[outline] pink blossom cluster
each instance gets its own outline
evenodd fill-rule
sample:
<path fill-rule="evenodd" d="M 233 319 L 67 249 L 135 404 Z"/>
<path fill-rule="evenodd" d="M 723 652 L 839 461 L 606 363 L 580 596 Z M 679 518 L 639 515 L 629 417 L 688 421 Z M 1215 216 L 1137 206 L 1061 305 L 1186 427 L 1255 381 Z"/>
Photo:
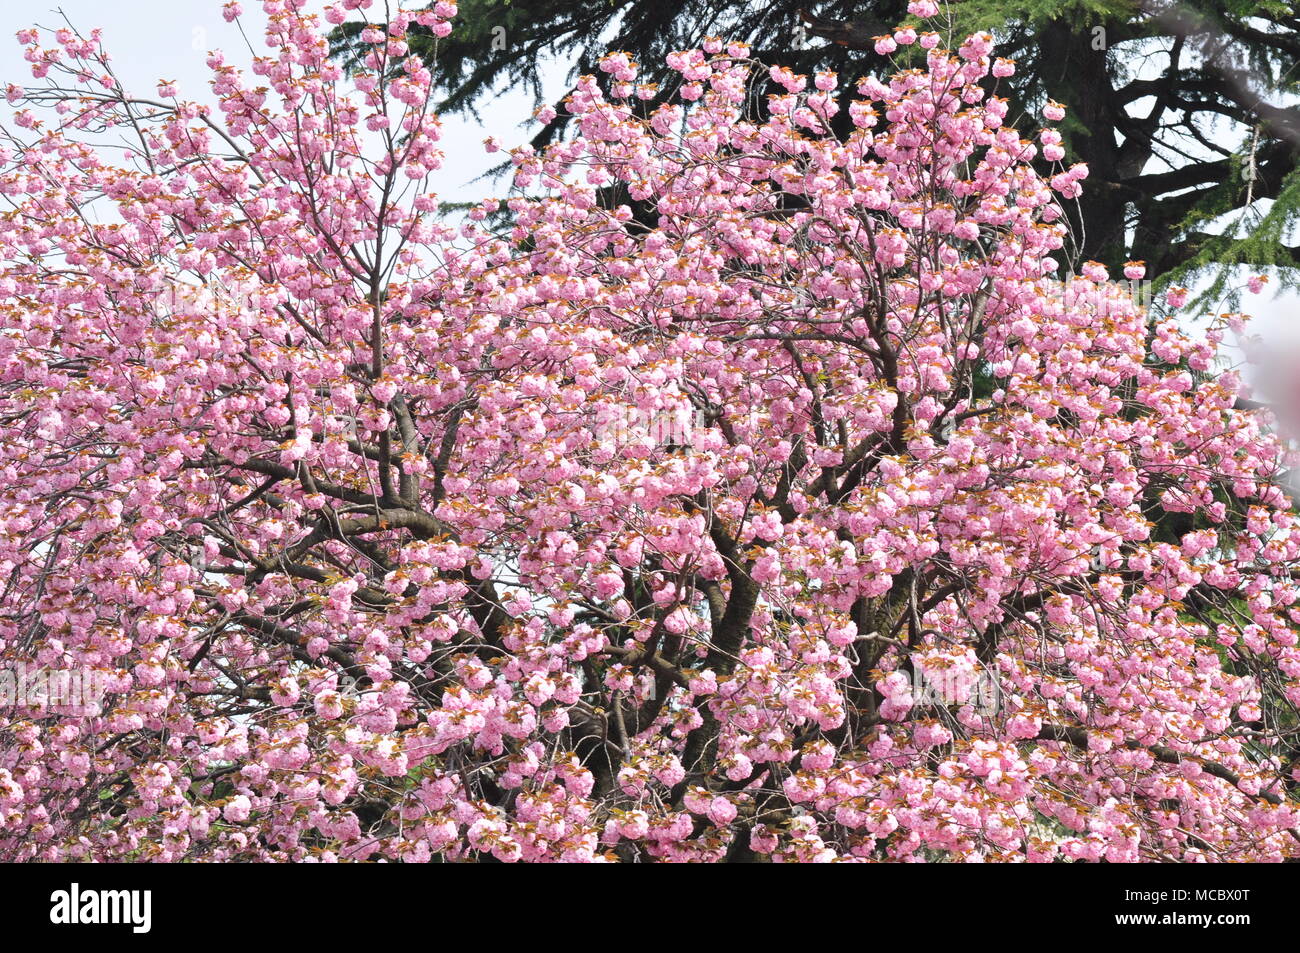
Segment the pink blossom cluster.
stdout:
<path fill-rule="evenodd" d="M 361 34 L 370 51 L 351 80 L 328 57 L 327 31 L 371 2 L 348 0 L 316 16 L 300 0 L 266 0 L 266 47 L 247 69 L 211 54 L 213 111 L 166 90 L 135 100 L 115 80 L 95 35 L 23 33 L 35 84 L 9 90 L 19 125 L 0 162 L 0 475 L 0 661 L 99 671 L 109 692 L 94 716 L 0 709 L 0 856 L 10 860 L 302 861 L 901 860 L 1282 860 L 1299 854 L 1293 707 L 1300 703 L 1300 532 L 1276 479 L 1291 461 L 1260 415 L 1236 407 L 1237 378 L 1209 375 L 1216 345 L 1149 316 L 1095 264 L 1064 286 L 1052 276 L 1066 236 L 1060 202 L 1079 195 L 1087 169 L 1062 167 L 1058 132 L 1022 138 L 981 83 L 1011 69 L 982 34 L 955 45 L 905 24 L 888 41 L 926 49 L 926 67 L 853 82 L 756 65 L 742 45 L 716 41 L 669 58 L 682 83 L 677 101 L 650 109 L 630 57 L 614 53 L 567 98 L 576 133 L 541 150 L 514 149 L 515 191 L 456 222 L 441 217 L 427 177 L 441 162 L 428 71 L 407 42 L 414 24 L 445 34 L 454 4 L 402 14 Z M 979 668 L 999 681 L 998 710 L 917 694 L 918 671 L 969 680 Z M 609 420 L 694 419 L 681 440 L 655 440 Z M 182 310 L 158 306 L 175 285 L 243 289 Z M 853 131 L 828 132 L 842 108 Z"/>

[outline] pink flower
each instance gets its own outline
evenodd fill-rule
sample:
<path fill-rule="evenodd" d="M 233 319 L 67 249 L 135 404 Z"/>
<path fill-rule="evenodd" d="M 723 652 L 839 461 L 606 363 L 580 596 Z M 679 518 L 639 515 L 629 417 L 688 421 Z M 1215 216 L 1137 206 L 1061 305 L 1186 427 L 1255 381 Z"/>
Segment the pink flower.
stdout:
<path fill-rule="evenodd" d="M 712 799 L 708 806 L 707 815 L 714 824 L 721 827 L 729 825 L 737 815 L 737 808 L 728 798 L 719 796 Z"/>
<path fill-rule="evenodd" d="M 317 694 L 312 702 L 316 712 L 320 717 L 329 720 L 340 718 L 344 712 L 342 697 L 337 691 L 327 690 Z"/>
<path fill-rule="evenodd" d="M 1108 273 L 1105 267 L 1099 263 L 1094 261 L 1086 261 L 1081 268 L 1081 273 L 1085 278 L 1098 283 L 1106 281 L 1108 277 Z"/>
<path fill-rule="evenodd" d="M 251 800 L 246 796 L 241 794 L 228 801 L 223 810 L 224 818 L 233 823 L 241 823 L 248 820 L 251 810 Z"/>

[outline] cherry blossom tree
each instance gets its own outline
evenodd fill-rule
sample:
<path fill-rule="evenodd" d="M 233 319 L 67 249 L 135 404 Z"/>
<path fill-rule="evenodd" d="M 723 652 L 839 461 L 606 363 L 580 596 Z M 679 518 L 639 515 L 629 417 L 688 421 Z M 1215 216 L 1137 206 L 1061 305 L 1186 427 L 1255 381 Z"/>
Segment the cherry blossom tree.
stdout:
<path fill-rule="evenodd" d="M 24 699 L 0 709 L 0 855 L 9 860 L 1276 860 L 1298 855 L 1299 539 L 1277 476 L 1295 461 L 1263 412 L 1237 408 L 1237 377 L 1209 373 L 1228 318 L 1197 339 L 1140 305 L 1097 264 L 1058 278 L 1064 206 L 1082 193 L 1083 166 L 1040 177 L 1030 160 L 1062 158 L 1057 131 L 1022 139 L 987 86 L 1011 72 L 985 34 L 950 42 L 924 29 L 928 0 L 888 42 L 927 49 L 928 70 L 857 80 L 848 138 L 827 131 L 840 77 L 755 68 L 743 45 L 717 41 L 669 57 L 681 88 L 656 108 L 626 54 L 603 59 L 613 90 L 585 80 L 567 102 L 576 134 L 541 151 L 514 150 L 515 190 L 453 221 L 427 188 L 441 155 L 427 69 L 405 45 L 410 26 L 451 31 L 454 4 L 409 13 L 359 0 L 313 12 L 301 0 L 267 0 L 266 50 L 245 71 L 212 53 L 212 108 L 165 84 L 146 97 L 122 89 L 95 34 L 22 32 L 34 82 L 8 91 L 17 116 L 0 157 L 0 655 L 7 671 L 80 672 L 99 699 Z M 370 21 L 364 70 L 348 79 L 328 57 L 327 31 L 356 11 Z M 1172 543 L 1149 535 L 1162 512 L 1185 514 L 1190 528 Z M 612 186 L 658 222 L 603 200 Z"/>

